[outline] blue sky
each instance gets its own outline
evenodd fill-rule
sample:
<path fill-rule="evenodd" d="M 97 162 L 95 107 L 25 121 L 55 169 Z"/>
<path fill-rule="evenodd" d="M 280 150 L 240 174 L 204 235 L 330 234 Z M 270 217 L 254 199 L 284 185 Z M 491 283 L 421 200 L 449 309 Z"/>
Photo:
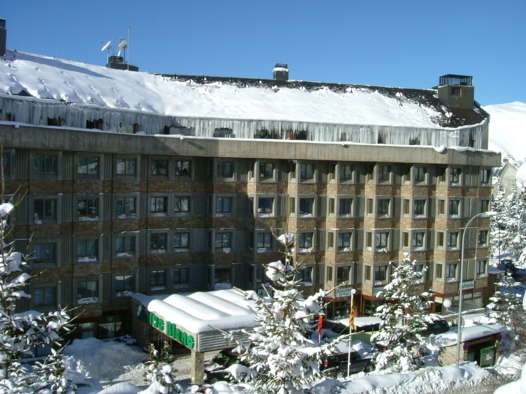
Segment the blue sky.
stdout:
<path fill-rule="evenodd" d="M 296 79 L 421 88 L 433 87 L 442 73 L 473 74 L 477 100 L 483 105 L 526 100 L 526 0 L 451 0 L 435 1 L 420 0 L 378 1 L 373 0 L 281 1 L 219 1 L 144 1 L 0 0 L 0 17 L 7 19 L 8 48 L 99 64 L 104 64 L 106 59 L 99 49 L 106 40 L 126 38 L 129 25 L 131 32 L 129 60 L 144 71 L 189 74 L 221 75 L 269 78 L 275 62 L 289 63 L 291 78 Z"/>

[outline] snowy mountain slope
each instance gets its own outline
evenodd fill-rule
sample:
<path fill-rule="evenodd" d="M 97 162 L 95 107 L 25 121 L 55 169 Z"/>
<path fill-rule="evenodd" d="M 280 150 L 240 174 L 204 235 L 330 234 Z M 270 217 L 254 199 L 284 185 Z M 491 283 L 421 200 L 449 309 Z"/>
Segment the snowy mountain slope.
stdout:
<path fill-rule="evenodd" d="M 433 106 L 411 100 L 399 93 L 394 97 L 370 89 L 353 87 L 341 92 L 325 88 L 309 90 L 303 88 L 252 86 L 239 87 L 234 84 L 219 82 L 202 84 L 190 81 L 175 81 L 147 73 L 115 70 L 100 66 L 22 52 L 11 52 L 4 58 L 0 59 L 0 94 L 17 94 L 24 90 L 33 96 L 84 104 L 93 104 L 110 108 L 129 109 L 166 115 L 247 119 L 263 119 L 350 124 L 363 124 L 439 128 L 438 118 L 445 116 Z"/>
<path fill-rule="evenodd" d="M 489 149 L 502 152 L 504 156 L 512 157 L 515 161 L 523 161 L 526 157 L 526 103 L 522 102 L 512 102 L 503 104 L 489 105 L 482 108 L 490 114 L 489 135 Z"/>

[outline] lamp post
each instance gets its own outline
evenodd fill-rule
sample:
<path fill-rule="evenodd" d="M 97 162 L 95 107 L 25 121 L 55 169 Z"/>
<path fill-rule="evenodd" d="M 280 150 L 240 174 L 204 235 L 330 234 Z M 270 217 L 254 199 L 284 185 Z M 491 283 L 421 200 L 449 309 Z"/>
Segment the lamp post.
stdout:
<path fill-rule="evenodd" d="M 463 290 L 463 274 L 464 258 L 465 236 L 468 229 L 470 225 L 475 219 L 479 217 L 484 218 L 494 216 L 494 212 L 480 212 L 469 219 L 464 228 L 461 241 L 461 256 L 459 290 L 459 302 L 458 306 L 457 331 L 457 367 L 459 366 L 460 360 L 460 346 L 461 342 L 462 322 L 462 312 Z"/>

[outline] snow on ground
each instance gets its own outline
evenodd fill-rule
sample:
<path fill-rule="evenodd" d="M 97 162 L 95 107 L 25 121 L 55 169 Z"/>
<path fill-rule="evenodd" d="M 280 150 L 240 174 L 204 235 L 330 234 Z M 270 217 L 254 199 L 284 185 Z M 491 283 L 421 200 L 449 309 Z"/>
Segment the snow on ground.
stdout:
<path fill-rule="evenodd" d="M 489 149 L 502 152 L 503 156 L 508 156 L 514 158 L 517 162 L 526 159 L 526 153 L 525 149 L 526 143 L 526 102 L 515 102 L 485 106 L 483 109 L 491 115 L 489 127 Z"/>
<path fill-rule="evenodd" d="M 190 81 L 172 81 L 165 78 L 147 73 L 116 70 L 69 60 L 22 52 L 9 52 L 7 57 L 0 59 L 0 93 L 16 94 L 23 90 L 38 98 L 124 109 L 167 115 L 248 119 L 263 119 L 350 124 L 365 124 L 441 128 L 435 121 L 442 115 L 432 107 L 407 99 L 402 95 L 390 97 L 366 88 L 349 88 L 344 92 L 336 92 L 327 88 L 315 90 L 281 87 L 241 87 L 231 84 L 218 82 L 201 84 Z"/>

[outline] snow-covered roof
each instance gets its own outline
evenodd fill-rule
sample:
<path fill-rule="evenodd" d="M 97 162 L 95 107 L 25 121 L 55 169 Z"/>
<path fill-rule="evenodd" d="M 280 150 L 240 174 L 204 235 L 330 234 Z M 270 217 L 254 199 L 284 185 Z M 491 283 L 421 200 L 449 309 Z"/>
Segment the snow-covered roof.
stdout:
<path fill-rule="evenodd" d="M 237 119 L 260 119 L 326 123 L 377 125 L 428 128 L 453 127 L 480 123 L 485 117 L 477 108 L 459 113 L 440 104 L 434 90 L 403 89 L 297 81 L 280 82 L 261 79 L 178 76 L 169 77 L 142 72 L 123 71 L 74 61 L 17 51 L 10 51 L 0 61 L 0 94 L 9 95 L 25 94 L 36 98 L 118 109 L 125 109 L 163 115 Z"/>
<path fill-rule="evenodd" d="M 496 324 L 483 324 L 481 325 L 476 325 L 469 327 L 463 327 L 461 335 L 461 343 L 484 337 L 500 333 L 506 328 L 502 325 Z M 457 344 L 457 338 L 458 332 L 456 327 L 444 333 L 435 335 L 435 343 L 441 347 L 445 347 L 452 346 Z"/>
<path fill-rule="evenodd" d="M 150 299 L 146 296 L 136 294 L 132 296 L 142 302 L 147 302 L 147 309 L 166 320 L 174 323 L 190 333 L 196 334 L 221 330 L 226 331 L 253 327 L 257 325 L 254 313 L 251 308 L 251 302 L 246 299 L 244 293 L 236 289 L 229 289 L 205 292 L 197 292 L 187 295 L 173 294 L 159 298 L 154 296 Z"/>

